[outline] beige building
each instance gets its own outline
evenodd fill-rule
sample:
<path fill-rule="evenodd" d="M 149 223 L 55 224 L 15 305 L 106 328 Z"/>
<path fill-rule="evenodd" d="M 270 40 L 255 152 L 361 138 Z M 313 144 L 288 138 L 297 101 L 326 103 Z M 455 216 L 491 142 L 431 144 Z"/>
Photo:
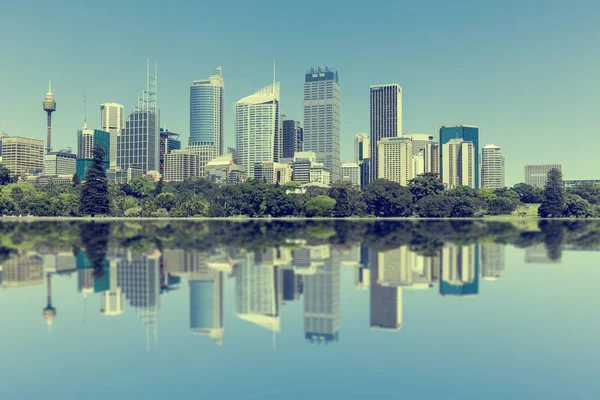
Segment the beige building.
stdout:
<path fill-rule="evenodd" d="M 341 169 L 341 181 L 348 182 L 355 186 L 360 187 L 360 166 L 356 163 L 346 163 L 342 162 Z"/>
<path fill-rule="evenodd" d="M 481 157 L 482 155 L 481 174 L 481 187 L 484 189 L 495 189 L 505 187 L 504 158 L 500 147 L 492 144 L 483 147 Z"/>
<path fill-rule="evenodd" d="M 182 181 L 190 177 L 199 176 L 199 170 L 200 156 L 189 149 L 182 150 L 174 150 L 170 153 L 165 155 L 164 181 Z"/>
<path fill-rule="evenodd" d="M 378 171 L 377 175 L 379 179 L 385 179 L 399 183 L 403 186 L 407 186 L 409 181 L 414 177 L 413 168 L 413 160 L 412 143 L 411 139 L 400 137 L 391 137 L 381 139 L 378 144 L 378 163 L 377 167 Z"/>
<path fill-rule="evenodd" d="M 447 189 L 452 189 L 462 185 L 475 188 L 476 177 L 475 174 L 475 162 L 474 147 L 472 142 L 461 140 L 463 139 L 451 139 L 449 142 L 443 145 L 444 160 L 442 181 Z"/>
<path fill-rule="evenodd" d="M 43 260 L 40 256 L 32 254 L 25 254 L 15 256 L 5 261 L 2 266 L 2 287 L 18 287 L 41 284 L 44 279 Z"/>
<path fill-rule="evenodd" d="M 0 139 L 2 143 L 2 164 L 13 173 L 20 175 L 30 174 L 43 169 L 44 161 L 44 144 L 42 140 L 13 136 L 5 136 Z"/>
<path fill-rule="evenodd" d="M 547 175 L 552 169 L 556 169 L 562 173 L 562 164 L 550 164 L 546 165 L 525 165 L 525 183 L 533 186 L 539 188 L 544 188 L 547 180 Z"/>
<path fill-rule="evenodd" d="M 265 180 L 268 184 L 279 184 L 281 185 L 290 182 L 292 179 L 292 167 L 287 164 L 282 164 L 275 162 L 264 162 L 260 163 L 256 163 L 254 167 L 254 179 L 261 179 Z"/>

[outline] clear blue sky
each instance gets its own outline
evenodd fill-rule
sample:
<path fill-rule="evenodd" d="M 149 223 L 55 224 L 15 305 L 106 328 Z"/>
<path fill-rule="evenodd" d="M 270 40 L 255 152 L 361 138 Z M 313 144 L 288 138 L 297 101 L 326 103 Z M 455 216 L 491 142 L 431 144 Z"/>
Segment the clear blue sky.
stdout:
<path fill-rule="evenodd" d="M 189 86 L 194 79 L 206 78 L 213 67 L 223 64 L 226 89 L 226 145 L 233 145 L 233 102 L 272 82 L 272 59 L 277 58 L 277 76 L 282 85 L 282 113 L 302 122 L 302 86 L 305 69 L 323 62 L 339 70 L 341 90 L 342 159 L 352 160 L 354 134 L 369 130 L 369 85 L 398 82 L 403 88 L 404 133 L 437 133 L 440 125 L 461 124 L 480 125 L 483 144 L 494 143 L 504 148 L 508 185 L 522 181 L 524 163 L 563 163 L 565 179 L 600 179 L 596 153 L 600 145 L 600 78 L 600 31 L 597 20 L 600 8 L 599 1 L 511 0 L 499 2 L 461 1 L 427 1 L 331 2 L 232 1 L 210 2 L 153 1 L 43 2 L 27 0 L 0 5 L 0 126 L 9 134 L 45 139 L 45 115 L 40 106 L 51 79 L 57 103 L 53 124 L 53 147 L 76 146 L 76 132 L 84 120 L 83 92 L 88 94 L 88 126 L 99 127 L 99 103 L 112 101 L 122 103 L 128 112 L 144 87 L 147 56 L 158 62 L 160 121 L 187 140 L 189 128 Z"/>

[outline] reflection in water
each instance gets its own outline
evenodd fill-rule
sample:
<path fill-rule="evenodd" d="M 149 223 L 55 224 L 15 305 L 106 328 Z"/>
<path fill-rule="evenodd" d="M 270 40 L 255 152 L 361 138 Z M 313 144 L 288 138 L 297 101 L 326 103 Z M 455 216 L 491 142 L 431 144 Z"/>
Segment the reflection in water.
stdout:
<path fill-rule="evenodd" d="M 52 300 L 52 280 L 55 275 L 77 275 L 77 292 L 85 297 L 98 296 L 101 300 L 100 314 L 109 318 L 127 313 L 125 302 L 134 311 L 145 330 L 147 349 L 158 347 L 158 318 L 162 294 L 180 289 L 184 280 L 189 290 L 189 328 L 195 334 L 206 336 L 221 346 L 226 335 L 223 315 L 225 279 L 234 279 L 235 297 L 233 302 L 236 316 L 275 335 L 281 331 L 281 305 L 302 300 L 304 336 L 308 342 L 326 344 L 340 340 L 340 281 L 342 268 L 353 268 L 356 290 L 369 291 L 370 329 L 396 331 L 403 326 L 403 299 L 406 291 L 427 290 L 445 296 L 474 296 L 480 293 L 479 279 L 498 280 L 505 272 L 505 243 L 525 248 L 525 258 L 528 263 L 559 263 L 567 242 L 569 249 L 598 249 L 599 224 L 585 224 L 541 222 L 535 229 L 526 229 L 508 224 L 473 222 L 459 224 L 446 222 L 426 223 L 389 222 L 361 223 L 335 221 L 319 223 L 284 223 L 232 222 L 137 224 L 84 223 L 61 226 L 61 238 L 48 238 L 44 225 L 17 225 L 10 228 L 18 231 L 19 243 L 2 249 L 4 256 L 0 270 L 0 282 L 3 288 L 16 288 L 42 284 L 46 280 L 47 302 L 42 314 L 49 327 L 60 318 Z"/>

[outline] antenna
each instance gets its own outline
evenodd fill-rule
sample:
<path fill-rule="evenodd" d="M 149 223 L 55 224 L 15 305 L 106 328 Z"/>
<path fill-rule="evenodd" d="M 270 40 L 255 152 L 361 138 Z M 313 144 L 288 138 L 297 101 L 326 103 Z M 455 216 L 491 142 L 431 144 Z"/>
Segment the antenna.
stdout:
<path fill-rule="evenodd" d="M 48 93 L 52 93 L 51 86 L 51 81 L 49 81 L 49 88 Z"/>

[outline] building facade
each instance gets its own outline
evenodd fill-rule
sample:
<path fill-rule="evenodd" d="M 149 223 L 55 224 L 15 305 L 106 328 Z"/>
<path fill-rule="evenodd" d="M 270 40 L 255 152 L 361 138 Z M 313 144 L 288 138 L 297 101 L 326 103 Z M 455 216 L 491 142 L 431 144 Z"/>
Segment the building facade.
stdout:
<path fill-rule="evenodd" d="M 236 165 L 234 164 L 232 154 L 227 154 L 216 158 L 208 162 L 205 167 L 205 175 L 206 179 L 210 181 L 215 183 L 222 184 L 228 183 L 228 179 L 232 169 Z"/>
<path fill-rule="evenodd" d="M 169 154 L 172 150 L 181 150 L 181 141 L 177 139 L 179 139 L 179 134 L 169 131 L 165 128 L 160 128 L 160 138 L 159 161 L 159 172 L 164 175 L 165 158 L 166 154 Z"/>
<path fill-rule="evenodd" d="M 55 152 L 57 153 L 52 153 L 44 155 L 44 175 L 68 175 L 72 176 L 76 171 L 76 155 L 72 153 Z"/>
<path fill-rule="evenodd" d="M 190 89 L 190 130 L 189 145 L 196 146 L 213 146 L 215 157 L 223 155 L 224 133 L 224 84 L 222 70 L 221 66 L 213 70 L 208 78 L 194 81 Z"/>
<path fill-rule="evenodd" d="M 104 150 L 103 161 L 103 166 L 106 172 L 110 167 L 110 135 L 108 132 L 97 130 L 90 130 L 85 127 L 78 131 L 78 153 L 76 161 L 76 172 L 80 180 L 84 181 L 88 169 L 93 162 L 93 151 L 94 147 L 100 147 Z"/>
<path fill-rule="evenodd" d="M 342 163 L 341 168 L 341 181 L 348 182 L 355 186 L 359 187 L 361 184 L 361 180 L 360 167 L 358 163 Z"/>
<path fill-rule="evenodd" d="M 118 140 L 117 138 L 120 134 L 124 119 L 124 109 L 123 105 L 116 103 L 105 103 L 100 105 L 101 115 L 101 130 L 110 133 L 110 149 L 109 153 L 110 161 L 110 167 L 114 169 L 117 165 L 117 144 Z"/>
<path fill-rule="evenodd" d="M 484 189 L 496 189 L 505 187 L 504 157 L 502 155 L 502 151 L 500 147 L 492 144 L 483 147 L 481 156 L 482 160 L 481 171 L 481 187 Z"/>
<path fill-rule="evenodd" d="M 474 147 L 473 143 L 459 139 L 451 139 L 442 146 L 442 151 L 444 155 L 442 160 L 443 164 L 442 173 L 442 182 L 447 189 L 452 189 L 462 185 L 475 188 L 476 179 L 476 175 Z"/>
<path fill-rule="evenodd" d="M 21 175 L 31 174 L 42 171 L 44 164 L 44 143 L 40 140 L 14 136 L 4 136 L 0 139 L 2 143 L 2 164 L 14 174 Z"/>
<path fill-rule="evenodd" d="M 378 140 L 378 163 L 377 167 L 378 171 L 377 175 L 379 179 L 385 179 L 399 183 L 403 186 L 407 186 L 410 180 L 414 177 L 413 168 L 412 140 L 401 137 L 388 137 Z"/>
<path fill-rule="evenodd" d="M 299 121 L 289 120 L 283 120 L 282 129 L 282 158 L 293 158 L 295 153 L 303 151 L 303 144 L 304 140 L 303 131 Z"/>
<path fill-rule="evenodd" d="M 276 137 L 281 137 L 281 120 L 279 113 L 280 83 L 274 83 L 238 101 L 235 105 L 235 124 L 236 146 L 236 164 L 250 177 L 254 176 L 254 167 L 257 163 L 278 161 L 279 156 L 279 146 L 282 142 L 276 143 Z"/>
<path fill-rule="evenodd" d="M 282 164 L 274 162 L 265 162 L 261 163 L 256 163 L 254 170 L 254 178 L 263 180 L 270 184 L 277 184 L 282 185 L 287 183 L 292 180 L 292 167 L 287 164 Z"/>
<path fill-rule="evenodd" d="M 474 184 L 472 188 L 479 189 L 480 185 L 480 174 L 479 167 L 480 163 L 479 154 L 480 147 L 479 146 L 479 128 L 475 126 L 463 125 L 456 126 L 441 126 L 439 134 L 439 145 L 441 146 L 440 159 L 440 176 L 444 176 L 444 166 L 446 165 L 444 159 L 446 157 L 446 153 L 444 153 L 444 145 L 453 139 L 461 139 L 466 142 L 471 142 L 473 147 L 474 163 Z"/>
<path fill-rule="evenodd" d="M 556 169 L 562 173 L 562 164 L 547 164 L 545 165 L 526 165 L 524 169 L 525 169 L 525 183 L 538 188 L 544 188 L 546 183 L 547 177 L 548 172 L 553 169 Z"/>
<path fill-rule="evenodd" d="M 359 133 L 355 136 L 354 145 L 354 162 L 359 165 L 361 161 L 366 158 L 370 158 L 371 155 L 370 150 L 370 140 L 369 136 L 365 133 Z"/>
<path fill-rule="evenodd" d="M 324 163 L 326 169 L 331 171 L 332 180 L 337 181 L 340 177 L 340 90 L 337 70 L 327 67 L 310 69 L 305 75 L 303 102 L 304 126 L 304 150 L 314 152 L 318 162 Z"/>
<path fill-rule="evenodd" d="M 371 173 L 371 182 L 379 178 L 379 164 L 378 153 L 379 149 L 378 144 L 380 140 L 387 138 L 402 137 L 402 88 L 397 84 L 371 86 L 370 91 L 370 123 Z"/>
<path fill-rule="evenodd" d="M 199 156 L 188 149 L 182 150 L 175 150 L 165 156 L 164 181 L 181 181 L 195 176 L 199 176 Z"/>

